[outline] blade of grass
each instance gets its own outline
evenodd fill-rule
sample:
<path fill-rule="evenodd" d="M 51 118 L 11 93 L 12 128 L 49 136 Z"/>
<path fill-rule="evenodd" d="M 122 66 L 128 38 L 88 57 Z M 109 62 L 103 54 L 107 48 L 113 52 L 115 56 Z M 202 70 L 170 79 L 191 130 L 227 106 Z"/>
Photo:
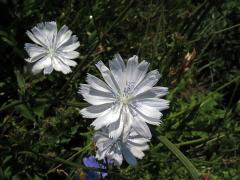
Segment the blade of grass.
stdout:
<path fill-rule="evenodd" d="M 178 158 L 188 171 L 194 180 L 199 180 L 199 172 L 197 170 L 187 157 L 172 143 L 165 137 L 164 136 L 160 136 L 159 139 L 161 142 L 163 144 Z"/>
<path fill-rule="evenodd" d="M 10 103 L 5 105 L 4 105 L 0 107 L 0 112 L 2 112 L 10 108 L 18 105 L 23 104 L 23 102 L 19 100 L 15 100 Z"/>

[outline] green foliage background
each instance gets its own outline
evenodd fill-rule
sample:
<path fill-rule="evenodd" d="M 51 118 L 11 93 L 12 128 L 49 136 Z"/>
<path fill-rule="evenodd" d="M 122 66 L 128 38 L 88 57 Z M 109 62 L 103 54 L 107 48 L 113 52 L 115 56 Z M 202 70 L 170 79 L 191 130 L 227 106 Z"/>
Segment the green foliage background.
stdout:
<path fill-rule="evenodd" d="M 150 148 L 143 160 L 139 160 L 137 168 L 132 168 L 125 164 L 109 173 L 111 179 L 191 179 L 190 173 L 185 168 L 182 163 L 160 140 L 160 136 L 165 136 L 180 149 L 196 168 L 203 178 L 236 180 L 240 178 L 240 74 L 240 1 L 236 0 L 155 0 L 91 0 L 58 0 L 54 1 L 44 0 L 0 0 L 0 21 L 0 103 L 0 179 L 72 179 L 77 174 L 83 178 L 85 170 L 82 166 L 82 157 L 95 154 L 95 148 L 92 142 L 93 131 L 89 126 L 91 120 L 82 118 L 78 111 L 87 105 L 77 93 L 79 84 L 83 82 L 87 72 L 100 76 L 94 65 L 99 60 L 106 62 L 113 57 L 114 53 L 118 52 L 126 59 L 135 54 L 151 63 L 151 69 L 158 69 L 162 75 L 159 85 L 169 87 L 170 94 L 166 97 L 171 101 L 171 108 L 164 112 L 163 123 L 158 127 L 151 127 L 153 134 Z M 25 42 L 30 42 L 25 32 L 40 22 L 55 20 L 59 26 L 66 24 L 79 38 L 81 45 L 79 49 L 81 56 L 77 59 L 78 65 L 69 76 L 54 72 L 49 76 L 31 74 L 31 66 L 24 61 L 27 55 L 23 48 Z M 189 60 L 185 57 L 188 52 L 192 54 Z"/>

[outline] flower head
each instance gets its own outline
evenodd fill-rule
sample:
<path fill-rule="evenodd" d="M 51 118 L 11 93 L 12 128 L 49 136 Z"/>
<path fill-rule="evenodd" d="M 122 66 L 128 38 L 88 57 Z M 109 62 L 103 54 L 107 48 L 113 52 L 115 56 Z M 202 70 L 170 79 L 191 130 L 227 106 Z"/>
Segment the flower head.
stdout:
<path fill-rule="evenodd" d="M 72 60 L 78 57 L 79 53 L 75 50 L 79 47 L 80 43 L 78 42 L 78 38 L 74 35 L 72 35 L 72 31 L 68 29 L 65 25 L 61 27 L 59 31 L 57 31 L 57 26 L 56 22 L 43 22 L 45 23 L 40 23 L 35 26 L 31 30 L 26 32 L 27 36 L 36 44 L 28 43 L 25 44 L 25 49 L 30 57 L 24 60 L 30 63 L 34 63 L 32 70 L 33 73 L 38 73 L 43 70 L 43 74 L 50 74 L 53 70 L 60 71 L 66 74 L 71 72 L 70 66 L 75 66 L 78 64 Z"/>
<path fill-rule="evenodd" d="M 159 125 L 162 114 L 160 111 L 169 108 L 169 101 L 160 98 L 167 94 L 168 90 L 166 87 L 153 86 L 158 82 L 160 75 L 158 71 L 154 70 L 147 73 L 149 64 L 145 60 L 138 64 L 138 56 L 133 56 L 128 60 L 126 66 L 120 55 L 116 54 L 113 60 L 108 62 L 110 69 L 105 66 L 101 60 L 96 65 L 103 77 L 104 81 L 90 74 L 87 77 L 87 84 L 81 84 L 80 91 L 79 91 L 88 103 L 92 104 L 92 106 L 82 109 L 81 114 L 87 118 L 96 118 L 91 125 L 95 126 L 95 130 L 98 130 L 103 127 L 108 127 L 109 136 L 115 140 L 121 136 L 123 132 L 127 133 L 132 128 L 138 133 L 143 136 L 150 139 L 151 137 L 151 133 L 146 123 L 155 125 Z"/>
<path fill-rule="evenodd" d="M 145 156 L 144 155 L 143 151 L 149 149 L 147 142 L 149 142 L 149 139 L 143 137 L 137 133 L 132 129 L 127 133 L 116 139 L 109 138 L 108 134 L 108 130 L 109 129 L 105 128 L 100 131 L 97 131 L 94 136 L 94 142 L 96 143 L 97 149 L 96 158 L 100 160 L 105 158 L 105 157 L 110 160 L 113 160 L 114 165 L 120 166 L 122 164 L 123 158 L 131 165 L 134 166 L 138 163 L 137 162 L 136 158 L 141 159 Z"/>
<path fill-rule="evenodd" d="M 99 163 L 94 156 L 91 156 L 83 158 L 83 162 L 86 167 L 101 168 L 102 170 L 106 170 L 106 163 L 105 158 L 103 162 L 104 163 Z M 88 180 L 95 179 L 105 178 L 107 177 L 107 173 L 105 172 L 89 171 L 88 170 L 87 175 L 86 179 Z M 109 164 L 112 162 L 108 161 Z"/>

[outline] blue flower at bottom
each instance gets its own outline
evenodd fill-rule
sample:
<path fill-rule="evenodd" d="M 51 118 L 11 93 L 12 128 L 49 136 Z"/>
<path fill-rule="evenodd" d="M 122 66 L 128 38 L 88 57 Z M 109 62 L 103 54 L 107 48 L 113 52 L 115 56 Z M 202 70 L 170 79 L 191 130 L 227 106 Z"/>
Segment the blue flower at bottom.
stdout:
<path fill-rule="evenodd" d="M 83 158 L 83 162 L 86 167 L 98 168 L 101 169 L 106 170 L 106 162 L 104 159 L 103 163 L 99 163 L 94 156 L 91 156 Z M 89 180 L 94 180 L 104 178 L 104 179 L 106 178 L 108 174 L 105 172 L 101 172 L 93 171 L 89 170 L 88 172 L 87 170 L 86 179 Z M 110 164 L 111 164 L 110 160 L 109 163 Z"/>

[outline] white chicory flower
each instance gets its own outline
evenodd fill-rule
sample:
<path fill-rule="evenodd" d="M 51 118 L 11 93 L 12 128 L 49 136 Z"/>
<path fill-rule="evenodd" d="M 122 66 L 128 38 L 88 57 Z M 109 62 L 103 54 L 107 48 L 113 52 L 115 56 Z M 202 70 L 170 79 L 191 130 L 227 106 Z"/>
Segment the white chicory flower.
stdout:
<path fill-rule="evenodd" d="M 97 148 L 96 157 L 99 160 L 106 158 L 109 160 L 113 160 L 113 164 L 119 166 L 122 164 L 123 158 L 132 166 L 136 166 L 137 162 L 136 158 L 141 159 L 145 156 L 144 155 L 143 151 L 148 150 L 149 148 L 148 144 L 146 143 L 150 141 L 150 140 L 141 136 L 132 129 L 126 134 L 116 139 L 109 138 L 108 134 L 108 130 L 104 127 L 101 131 L 97 131 L 94 135 L 94 138 L 93 138 Z"/>
<path fill-rule="evenodd" d="M 43 22 L 45 23 L 40 23 L 35 26 L 31 30 L 26 32 L 27 36 L 36 44 L 28 43 L 25 44 L 25 48 L 27 52 L 30 57 L 24 60 L 30 63 L 36 63 L 33 65 L 32 72 L 36 74 L 43 70 L 43 74 L 50 74 L 53 70 L 60 71 L 66 74 L 71 72 L 70 66 L 76 67 L 77 63 L 71 59 L 78 58 L 79 54 L 76 50 L 80 44 L 78 40 L 77 36 L 73 35 L 71 29 L 70 31 L 66 25 L 62 26 L 58 32 L 57 30 L 57 26 L 56 22 Z"/>
<path fill-rule="evenodd" d="M 84 118 L 96 118 L 91 125 L 95 126 L 95 130 L 99 130 L 103 127 L 107 127 L 109 131 L 109 138 L 118 139 L 123 132 L 123 129 L 129 129 L 133 128 L 136 132 L 145 137 L 151 139 L 151 133 L 146 123 L 155 125 L 159 125 L 162 114 L 160 111 L 169 108 L 169 101 L 160 98 L 167 94 L 168 90 L 166 87 L 154 86 L 158 82 L 160 75 L 158 71 L 154 70 L 147 73 L 149 64 L 145 60 L 138 64 L 138 56 L 134 56 L 129 59 L 126 66 L 123 60 L 119 54 L 116 54 L 113 60 L 109 62 L 110 70 L 100 60 L 96 65 L 102 75 L 105 82 L 90 74 L 88 74 L 86 80 L 88 84 L 82 84 L 79 91 L 88 103 L 93 105 L 85 108 L 80 111 Z"/>

